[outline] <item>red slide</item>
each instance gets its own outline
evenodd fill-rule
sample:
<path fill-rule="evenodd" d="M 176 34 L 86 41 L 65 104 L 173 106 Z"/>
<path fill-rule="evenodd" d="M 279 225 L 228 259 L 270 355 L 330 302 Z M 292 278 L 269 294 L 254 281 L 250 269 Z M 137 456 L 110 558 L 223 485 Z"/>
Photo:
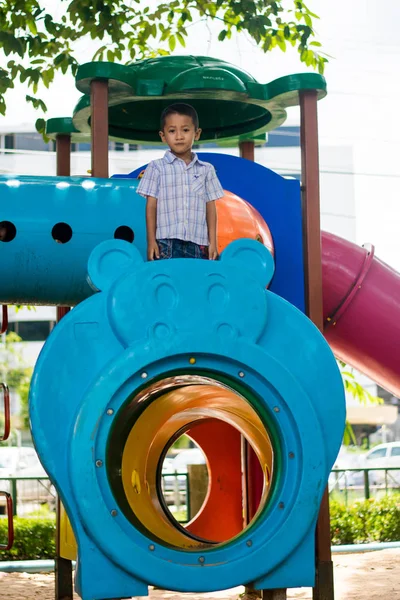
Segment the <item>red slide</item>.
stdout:
<path fill-rule="evenodd" d="M 323 305 L 324 313 L 324 334 L 335 355 L 342 360 L 365 374 L 380 385 L 395 395 L 400 397 L 400 274 L 374 256 L 374 246 L 367 245 L 360 247 L 330 233 L 322 232 Z"/>

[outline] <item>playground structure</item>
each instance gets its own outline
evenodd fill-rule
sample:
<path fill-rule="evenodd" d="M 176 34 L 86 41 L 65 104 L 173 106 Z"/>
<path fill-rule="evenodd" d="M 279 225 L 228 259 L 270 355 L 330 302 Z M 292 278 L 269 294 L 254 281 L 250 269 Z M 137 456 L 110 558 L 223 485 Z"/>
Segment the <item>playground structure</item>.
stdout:
<path fill-rule="evenodd" d="M 368 328 L 361 347 L 352 311 L 371 297 L 359 287 L 385 280 L 386 300 L 400 279 L 367 250 L 358 249 L 327 233 L 323 238 L 324 292 L 323 306 L 319 221 L 316 101 L 326 93 L 324 79 L 316 74 L 292 76 L 264 86 L 226 63 L 187 57 L 181 63 L 172 57 L 140 64 L 138 69 L 98 63 L 81 66 L 76 83 L 83 93 L 92 91 L 92 101 L 85 95 L 78 105 L 73 122 L 53 119 L 47 126 L 58 142 L 58 175 L 67 175 L 68 143 L 91 127 L 94 178 L 1 178 L 0 183 L 6 206 L 3 219 L 16 228 L 13 239 L 3 247 L 1 301 L 78 306 L 63 318 L 46 344 L 36 368 L 31 391 L 31 420 L 36 447 L 69 515 L 78 544 L 77 589 L 85 600 L 145 595 L 149 584 L 184 591 L 204 591 L 228 588 L 241 583 L 265 590 L 265 598 L 281 598 L 283 588 L 315 585 L 317 599 L 334 597 L 325 503 L 317 530 L 317 559 L 315 563 L 314 530 L 323 491 L 341 441 L 344 422 L 344 398 L 339 372 L 324 338 L 302 313 L 306 312 L 322 331 L 324 317 L 327 338 L 339 356 L 351 362 L 357 348 L 357 367 L 370 357 L 369 369 L 394 391 L 399 389 L 395 352 L 389 352 L 396 325 L 383 320 L 386 330 Z M 297 181 L 289 181 L 251 161 L 222 155 L 204 154 L 200 157 L 214 164 L 228 197 L 218 202 L 220 262 L 165 261 L 145 264 L 144 200 L 135 193 L 138 172 L 126 179 L 105 180 L 109 133 L 126 141 L 153 141 L 161 108 L 179 98 L 196 106 L 207 139 L 238 138 L 244 155 L 252 150 L 251 134 L 259 134 L 284 122 L 286 106 L 302 104 L 303 198 Z M 185 431 L 203 448 L 208 460 L 210 487 L 201 513 L 184 529 L 171 517 L 160 496 L 160 466 L 167 447 Z M 352 326 L 351 350 L 346 343 L 347 327 L 341 327 L 349 315 Z M 61 539 L 59 572 L 70 557 Z M 346 257 L 353 253 L 343 279 L 338 253 Z M 378 337 L 387 343 L 384 356 L 375 350 Z"/>

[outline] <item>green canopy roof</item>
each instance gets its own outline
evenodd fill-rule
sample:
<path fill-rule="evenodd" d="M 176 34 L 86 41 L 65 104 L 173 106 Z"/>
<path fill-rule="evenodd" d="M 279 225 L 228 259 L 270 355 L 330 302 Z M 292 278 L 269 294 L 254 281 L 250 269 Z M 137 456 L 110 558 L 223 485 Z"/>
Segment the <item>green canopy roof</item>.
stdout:
<path fill-rule="evenodd" d="M 299 104 L 299 95 L 302 90 L 317 90 L 318 100 L 326 96 L 326 83 L 324 77 L 315 73 L 296 74 L 280 78 L 265 84 L 259 83 L 247 72 L 224 61 L 207 57 L 181 56 L 166 56 L 136 62 L 126 65 L 104 62 L 87 63 L 79 67 L 76 78 L 76 86 L 84 94 L 75 107 L 72 120 L 69 124 L 74 141 L 87 141 L 90 131 L 91 116 L 90 97 L 90 84 L 94 79 L 107 80 L 109 88 L 109 133 L 110 139 L 133 143 L 160 143 L 158 132 L 160 116 L 163 109 L 173 102 L 187 102 L 197 110 L 202 130 L 201 142 L 233 140 L 238 141 L 253 139 L 281 125 L 286 119 L 286 108 Z M 54 137 L 57 128 L 67 127 L 67 119 L 52 119 L 48 121 L 47 134 Z M 85 139 L 79 140 L 74 137 L 83 134 Z"/>

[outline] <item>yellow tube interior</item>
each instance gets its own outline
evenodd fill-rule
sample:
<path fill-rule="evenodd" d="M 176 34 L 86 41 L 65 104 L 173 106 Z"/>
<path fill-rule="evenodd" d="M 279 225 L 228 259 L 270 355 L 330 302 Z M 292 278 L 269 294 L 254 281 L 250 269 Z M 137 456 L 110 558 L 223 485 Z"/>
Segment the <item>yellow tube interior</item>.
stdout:
<path fill-rule="evenodd" d="M 177 378 L 172 377 L 156 383 L 140 393 L 133 401 L 139 403 L 145 401 L 149 403 L 132 427 L 123 450 L 122 463 L 122 483 L 127 500 L 133 512 L 144 528 L 166 544 L 179 548 L 196 549 L 211 546 L 210 542 L 195 538 L 181 528 L 174 525 L 160 502 L 158 494 L 160 483 L 157 479 L 158 466 L 167 446 L 177 433 L 188 428 L 198 421 L 206 419 L 221 419 L 230 424 L 238 430 L 252 447 L 258 457 L 264 476 L 264 483 L 261 502 L 253 521 L 265 505 L 270 488 L 273 460 L 273 451 L 270 437 L 258 414 L 244 397 L 219 382 L 209 378 L 192 376 Z"/>

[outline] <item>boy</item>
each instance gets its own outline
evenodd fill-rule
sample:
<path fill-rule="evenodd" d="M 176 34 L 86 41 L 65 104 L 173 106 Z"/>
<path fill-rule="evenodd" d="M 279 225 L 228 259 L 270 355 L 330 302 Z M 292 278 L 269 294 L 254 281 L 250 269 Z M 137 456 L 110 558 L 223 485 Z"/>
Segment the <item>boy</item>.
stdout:
<path fill-rule="evenodd" d="M 162 112 L 159 133 L 161 138 L 169 147 L 163 158 L 149 163 L 136 192 L 146 197 L 147 260 L 174 258 L 199 258 L 215 260 L 217 256 L 217 220 L 215 200 L 225 195 L 212 165 L 199 160 L 197 156 L 192 150 L 193 143 L 199 139 L 201 134 L 197 113 L 192 106 L 182 103 L 177 103 L 169 106 Z"/>

